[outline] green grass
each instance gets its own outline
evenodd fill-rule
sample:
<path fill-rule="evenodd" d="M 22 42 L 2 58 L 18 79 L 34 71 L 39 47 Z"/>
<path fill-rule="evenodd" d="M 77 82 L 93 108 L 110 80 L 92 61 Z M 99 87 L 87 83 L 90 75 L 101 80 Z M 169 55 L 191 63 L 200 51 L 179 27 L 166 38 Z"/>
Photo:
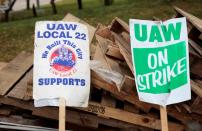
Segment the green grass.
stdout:
<path fill-rule="evenodd" d="M 200 18 L 202 18 L 202 0 L 172 0 L 175 2 L 168 2 L 168 0 L 114 0 L 114 4 L 111 6 L 103 6 L 102 0 L 83 0 L 83 4 L 84 10 L 78 10 L 76 0 L 64 0 L 58 3 L 57 4 L 58 15 L 52 15 L 52 11 L 49 5 L 44 6 L 39 10 L 37 18 L 32 17 L 32 11 L 23 10 L 25 11 L 12 12 L 10 16 L 11 21 L 7 23 L 1 22 L 0 25 L 0 61 L 9 61 L 15 57 L 18 53 L 24 50 L 31 52 L 33 51 L 33 43 L 34 26 L 36 21 L 43 20 L 60 20 L 69 12 L 95 26 L 99 23 L 105 24 L 109 24 L 114 17 L 119 17 L 124 20 L 128 22 L 128 18 L 147 19 L 152 19 L 153 16 L 163 19 L 168 19 L 174 15 L 174 11 L 172 6 L 175 5 L 191 13 Z"/>

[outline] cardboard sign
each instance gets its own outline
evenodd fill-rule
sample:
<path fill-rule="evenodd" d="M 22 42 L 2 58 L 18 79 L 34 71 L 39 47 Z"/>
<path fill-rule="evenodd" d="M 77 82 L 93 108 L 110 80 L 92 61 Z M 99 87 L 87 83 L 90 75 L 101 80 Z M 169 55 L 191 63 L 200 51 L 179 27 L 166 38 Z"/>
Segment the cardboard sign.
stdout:
<path fill-rule="evenodd" d="M 164 22 L 158 21 L 153 21 L 139 20 L 131 19 L 130 22 L 131 49 L 132 53 L 136 84 L 137 91 L 139 96 L 139 100 L 151 103 L 162 105 L 164 106 L 169 104 L 181 102 L 187 100 L 191 98 L 190 82 L 189 73 L 189 65 L 188 44 L 187 27 L 185 18 L 180 18 L 176 19 L 172 19 Z"/>
<path fill-rule="evenodd" d="M 58 99 L 61 97 L 65 98 L 67 106 L 86 107 L 88 104 L 89 95 L 90 87 L 90 70 L 89 63 L 90 59 L 89 52 L 89 46 L 88 31 L 86 26 L 78 23 L 73 22 L 51 21 L 45 21 L 41 22 L 37 22 L 35 26 L 35 38 L 34 61 L 34 79 L 33 96 L 36 102 L 46 100 L 46 102 L 41 104 L 35 104 L 35 106 L 43 106 L 45 105 L 58 106 Z"/>

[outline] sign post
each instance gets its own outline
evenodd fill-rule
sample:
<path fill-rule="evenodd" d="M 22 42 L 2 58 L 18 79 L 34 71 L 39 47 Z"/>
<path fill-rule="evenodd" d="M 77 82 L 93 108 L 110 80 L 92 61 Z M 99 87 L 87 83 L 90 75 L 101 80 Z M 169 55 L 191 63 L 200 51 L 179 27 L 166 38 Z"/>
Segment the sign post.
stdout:
<path fill-rule="evenodd" d="M 88 30 L 86 26 L 82 24 L 75 22 L 53 21 L 42 21 L 36 23 L 35 28 L 35 37 L 34 60 L 33 91 L 34 103 L 36 107 L 49 106 L 59 106 L 59 131 L 65 131 L 65 114 L 66 112 L 65 107 L 67 106 L 82 107 L 87 107 L 88 103 L 90 88 L 90 60 L 89 45 Z"/>
<path fill-rule="evenodd" d="M 189 65 L 188 42 L 187 29 L 186 18 L 179 18 L 175 19 L 172 19 L 164 22 L 160 21 L 153 21 L 130 19 L 130 28 L 131 48 L 132 56 L 135 78 L 136 86 L 138 94 L 140 100 L 146 102 L 160 105 L 161 122 L 163 131 L 167 131 L 168 127 L 166 105 L 177 103 L 191 99 L 191 93 L 189 73 Z"/>
<path fill-rule="evenodd" d="M 64 98 L 60 98 L 59 101 L 59 131 L 65 131 L 65 125 L 66 111 L 66 106 L 65 99 Z"/>
<path fill-rule="evenodd" d="M 168 126 L 167 113 L 166 107 L 160 106 L 160 113 L 161 123 L 161 127 L 162 131 L 168 131 Z"/>

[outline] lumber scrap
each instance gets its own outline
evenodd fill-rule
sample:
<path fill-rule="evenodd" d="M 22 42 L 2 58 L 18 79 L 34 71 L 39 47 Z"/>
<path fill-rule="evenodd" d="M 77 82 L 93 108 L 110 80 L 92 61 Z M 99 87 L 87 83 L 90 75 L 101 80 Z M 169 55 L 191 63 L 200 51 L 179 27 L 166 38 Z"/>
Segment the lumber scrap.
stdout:
<path fill-rule="evenodd" d="M 201 58 L 202 56 L 202 49 L 197 43 L 190 39 L 189 40 L 188 39 L 189 43 L 192 47 L 198 54 Z"/>
<path fill-rule="evenodd" d="M 24 75 L 27 70 L 29 70 L 33 63 L 33 54 L 24 52 L 22 52 L 14 59 L 10 62 L 2 69 L 1 68 L 0 75 L 0 95 L 5 95 L 19 79 Z"/>
<path fill-rule="evenodd" d="M 96 50 L 99 52 L 100 55 L 97 55 L 98 53 L 95 53 L 95 57 L 94 55 L 93 60 L 97 60 L 102 62 L 104 62 L 100 64 L 104 64 L 106 68 L 103 69 L 107 70 L 110 73 L 116 74 L 116 77 L 121 80 L 117 80 L 117 78 L 115 84 L 116 84 L 118 89 L 120 89 L 120 85 L 124 74 L 131 75 L 131 74 L 130 70 L 126 67 L 123 67 L 123 62 L 120 61 L 109 57 L 105 55 L 106 51 L 108 50 L 108 46 L 111 45 L 113 45 L 112 42 L 106 39 L 105 39 L 98 35 L 96 35 L 96 38 L 98 42 L 98 46 Z"/>
<path fill-rule="evenodd" d="M 120 49 L 117 47 L 112 45 L 108 45 L 107 48 L 105 55 L 106 53 L 106 55 L 111 57 L 114 58 L 115 58 L 122 61 L 124 60 L 123 56 L 120 52 Z"/>
<path fill-rule="evenodd" d="M 93 39 L 96 29 L 96 28 L 92 26 L 84 21 L 73 15 L 69 13 L 63 18 L 63 21 L 73 22 L 77 22 L 83 24 L 87 26 L 89 33 L 89 43 L 91 43 Z"/>
<path fill-rule="evenodd" d="M 126 42 L 120 37 L 115 33 L 113 33 L 113 34 L 115 38 L 115 40 L 117 44 L 119 47 L 120 51 L 129 67 L 132 73 L 134 73 L 134 71 L 132 61 L 132 57 L 131 53 L 130 44 Z"/>
<path fill-rule="evenodd" d="M 105 90 L 108 91 L 119 98 L 121 100 L 125 100 L 135 105 L 136 105 L 136 107 L 140 108 L 142 111 L 149 112 L 150 108 L 151 110 L 152 104 L 149 104 L 139 101 L 138 97 L 135 95 L 129 95 L 122 92 L 119 92 L 115 85 L 113 84 L 106 83 L 102 78 L 93 71 L 92 70 L 91 76 L 92 74 L 91 81 L 92 84 L 94 86 L 92 87 L 101 88 Z"/>
<path fill-rule="evenodd" d="M 84 113 L 77 112 L 69 110 L 66 111 L 68 117 L 66 119 L 67 122 L 79 125 L 93 128 L 97 128 L 98 127 L 98 123 L 108 125 L 108 126 L 112 125 L 117 128 L 135 128 L 146 129 L 141 127 L 136 127 L 135 125 L 131 125 L 128 123 L 123 122 L 114 120 L 115 119 L 103 119 L 108 117 L 104 117 L 101 115 L 97 115 L 100 117 L 96 117 L 96 116 Z M 0 101 L 1 104 L 11 105 L 12 106 L 28 110 L 32 111 L 32 114 L 35 116 L 56 120 L 58 120 L 58 109 L 53 107 L 49 107 L 35 108 L 33 106 L 33 102 L 27 102 L 10 98 L 1 98 Z M 119 125 L 116 124 L 119 123 Z"/>
<path fill-rule="evenodd" d="M 197 83 L 192 80 L 190 80 L 191 86 L 192 91 L 196 94 L 202 98 L 202 89 Z"/>
<path fill-rule="evenodd" d="M 122 121 L 123 121 L 137 125 L 138 125 L 151 128 L 154 129 L 161 130 L 161 126 L 160 121 L 161 120 L 150 117 L 137 114 L 125 111 L 118 109 L 113 108 L 101 105 L 97 103 L 91 102 L 88 107 L 89 108 L 79 108 L 95 114 L 105 115 L 104 116 L 108 117 Z M 169 129 L 172 130 L 177 130 L 181 131 L 184 130 L 184 126 L 179 124 L 169 122 Z"/>
<path fill-rule="evenodd" d="M 121 71 L 121 69 L 119 65 L 118 61 L 115 60 L 106 56 L 107 55 L 104 55 L 107 50 L 108 45 L 113 44 L 109 41 L 108 41 L 105 39 L 98 35 L 96 35 L 96 38 L 98 42 L 98 44 L 100 47 L 100 49 L 103 55 L 101 55 L 105 58 L 106 62 L 107 63 L 109 68 L 107 69 L 112 70 L 116 72 L 120 72 L 118 73 L 123 74 Z M 98 58 L 94 57 L 95 60 Z"/>
<path fill-rule="evenodd" d="M 24 98 L 26 93 L 27 93 L 28 83 L 28 82 L 30 79 L 33 80 L 32 78 L 33 76 L 33 69 L 32 69 L 28 72 L 27 72 L 20 82 L 17 83 L 14 87 L 8 94 L 7 96 L 10 97 L 18 99 L 22 99 Z"/>
<path fill-rule="evenodd" d="M 201 98 L 198 96 L 194 101 L 192 105 L 191 106 L 191 111 L 197 113 L 198 114 L 202 114 L 202 98 Z"/>
<path fill-rule="evenodd" d="M 94 128 L 98 128 L 98 122 L 96 116 L 91 115 L 89 114 L 77 112 L 76 111 L 66 110 L 66 120 L 65 118 L 66 122 L 67 122 L 83 126 Z M 54 108 L 56 109 L 44 107 L 37 110 L 34 110 L 32 113 L 33 115 L 46 118 L 51 119 L 58 120 L 58 109 Z"/>
<path fill-rule="evenodd" d="M 174 7 L 174 8 L 178 13 L 187 18 L 187 20 L 191 22 L 201 33 L 202 31 L 202 20 L 188 13 L 177 7 Z"/>
<path fill-rule="evenodd" d="M 112 31 L 112 35 L 114 36 L 116 44 L 117 44 L 120 50 L 120 51 L 129 67 L 132 73 L 133 73 L 132 57 L 131 54 L 130 40 L 129 31 L 129 27 L 127 23 L 122 20 L 118 18 L 116 18 L 112 21 L 110 29 Z"/>

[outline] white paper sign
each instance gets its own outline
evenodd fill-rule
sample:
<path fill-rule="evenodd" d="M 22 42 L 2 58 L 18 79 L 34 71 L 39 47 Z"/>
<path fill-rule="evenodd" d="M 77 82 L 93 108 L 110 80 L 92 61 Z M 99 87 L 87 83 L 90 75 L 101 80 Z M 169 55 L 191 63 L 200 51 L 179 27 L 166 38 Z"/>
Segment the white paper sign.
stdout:
<path fill-rule="evenodd" d="M 45 106 L 49 105 L 54 106 L 58 106 L 58 98 L 62 97 L 66 99 L 66 106 L 85 107 L 88 105 L 89 94 L 90 88 L 90 67 L 89 63 L 90 59 L 89 52 L 89 44 L 88 31 L 86 26 L 82 24 L 74 22 L 52 21 L 43 21 L 41 22 L 37 22 L 35 26 L 35 38 L 34 61 L 34 66 L 33 95 L 35 102 L 35 106 Z"/>
<path fill-rule="evenodd" d="M 188 100 L 191 98 L 191 94 L 189 72 L 189 63 L 188 44 L 187 27 L 185 18 L 178 18 L 176 19 L 172 19 L 164 22 L 160 21 L 155 21 L 139 20 L 131 19 L 130 22 L 131 49 L 133 60 L 134 71 L 137 91 L 140 99 L 142 101 L 155 104 L 163 105 L 163 106 Z"/>

